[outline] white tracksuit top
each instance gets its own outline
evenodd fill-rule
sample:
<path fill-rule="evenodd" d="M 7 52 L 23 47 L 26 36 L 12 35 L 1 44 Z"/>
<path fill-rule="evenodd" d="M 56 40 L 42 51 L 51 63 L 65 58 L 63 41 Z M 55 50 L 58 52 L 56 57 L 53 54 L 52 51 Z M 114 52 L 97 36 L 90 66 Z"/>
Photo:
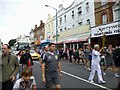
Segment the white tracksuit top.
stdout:
<path fill-rule="evenodd" d="M 100 61 L 100 55 L 99 51 L 93 50 L 92 53 L 92 63 L 94 63 L 98 64 Z"/>

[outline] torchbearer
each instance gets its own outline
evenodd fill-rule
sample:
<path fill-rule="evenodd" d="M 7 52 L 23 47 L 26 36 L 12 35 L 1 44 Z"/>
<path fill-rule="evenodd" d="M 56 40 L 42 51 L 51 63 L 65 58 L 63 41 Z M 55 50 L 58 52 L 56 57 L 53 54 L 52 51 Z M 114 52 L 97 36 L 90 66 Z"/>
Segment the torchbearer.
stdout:
<path fill-rule="evenodd" d="M 99 47 L 100 48 L 98 44 L 97 44 L 95 45 L 94 46 L 94 50 L 92 52 L 92 58 L 91 71 L 89 77 L 88 81 L 89 80 L 91 82 L 93 82 L 94 74 L 95 76 L 95 71 L 97 71 L 98 77 L 98 83 L 106 84 L 104 83 L 107 83 L 103 80 L 100 66 L 99 61 L 100 63 L 100 53 L 102 50 L 101 48 L 99 51 Z"/>

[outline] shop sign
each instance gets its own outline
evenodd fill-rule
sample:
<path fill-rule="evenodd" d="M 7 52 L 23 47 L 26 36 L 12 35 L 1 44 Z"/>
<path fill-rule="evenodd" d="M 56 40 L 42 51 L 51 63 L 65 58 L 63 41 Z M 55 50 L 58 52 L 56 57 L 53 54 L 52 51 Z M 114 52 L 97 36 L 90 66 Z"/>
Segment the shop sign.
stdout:
<path fill-rule="evenodd" d="M 104 33 L 106 36 L 109 35 L 113 35 L 120 34 L 120 21 L 118 22 L 116 22 L 105 25 L 100 26 L 91 28 L 91 37 L 98 37 L 103 36 Z"/>

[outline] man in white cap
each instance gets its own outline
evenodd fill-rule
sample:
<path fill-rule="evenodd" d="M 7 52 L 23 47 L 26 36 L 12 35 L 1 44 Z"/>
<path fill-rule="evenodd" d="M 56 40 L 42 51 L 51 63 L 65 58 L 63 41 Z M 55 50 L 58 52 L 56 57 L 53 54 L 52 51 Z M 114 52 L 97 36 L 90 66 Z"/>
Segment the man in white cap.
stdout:
<path fill-rule="evenodd" d="M 94 74 L 95 76 L 95 71 L 97 71 L 98 77 L 98 83 L 106 84 L 104 83 L 107 83 L 103 80 L 100 66 L 99 61 L 100 63 L 100 52 L 103 50 L 101 49 L 100 48 L 98 44 L 97 44 L 95 45 L 94 46 L 94 50 L 92 52 L 92 58 L 91 71 L 89 77 L 88 81 L 89 80 L 91 82 L 93 82 Z M 99 51 L 99 49 L 100 49 L 100 50 Z"/>

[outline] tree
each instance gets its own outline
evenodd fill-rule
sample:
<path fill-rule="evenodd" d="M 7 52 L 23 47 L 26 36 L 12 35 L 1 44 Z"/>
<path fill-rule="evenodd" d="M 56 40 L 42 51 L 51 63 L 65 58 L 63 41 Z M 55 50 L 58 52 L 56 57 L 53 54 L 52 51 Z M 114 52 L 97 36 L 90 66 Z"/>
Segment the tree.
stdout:
<path fill-rule="evenodd" d="M 9 44 L 10 47 L 14 45 L 16 43 L 16 39 L 11 39 L 8 44 Z"/>

